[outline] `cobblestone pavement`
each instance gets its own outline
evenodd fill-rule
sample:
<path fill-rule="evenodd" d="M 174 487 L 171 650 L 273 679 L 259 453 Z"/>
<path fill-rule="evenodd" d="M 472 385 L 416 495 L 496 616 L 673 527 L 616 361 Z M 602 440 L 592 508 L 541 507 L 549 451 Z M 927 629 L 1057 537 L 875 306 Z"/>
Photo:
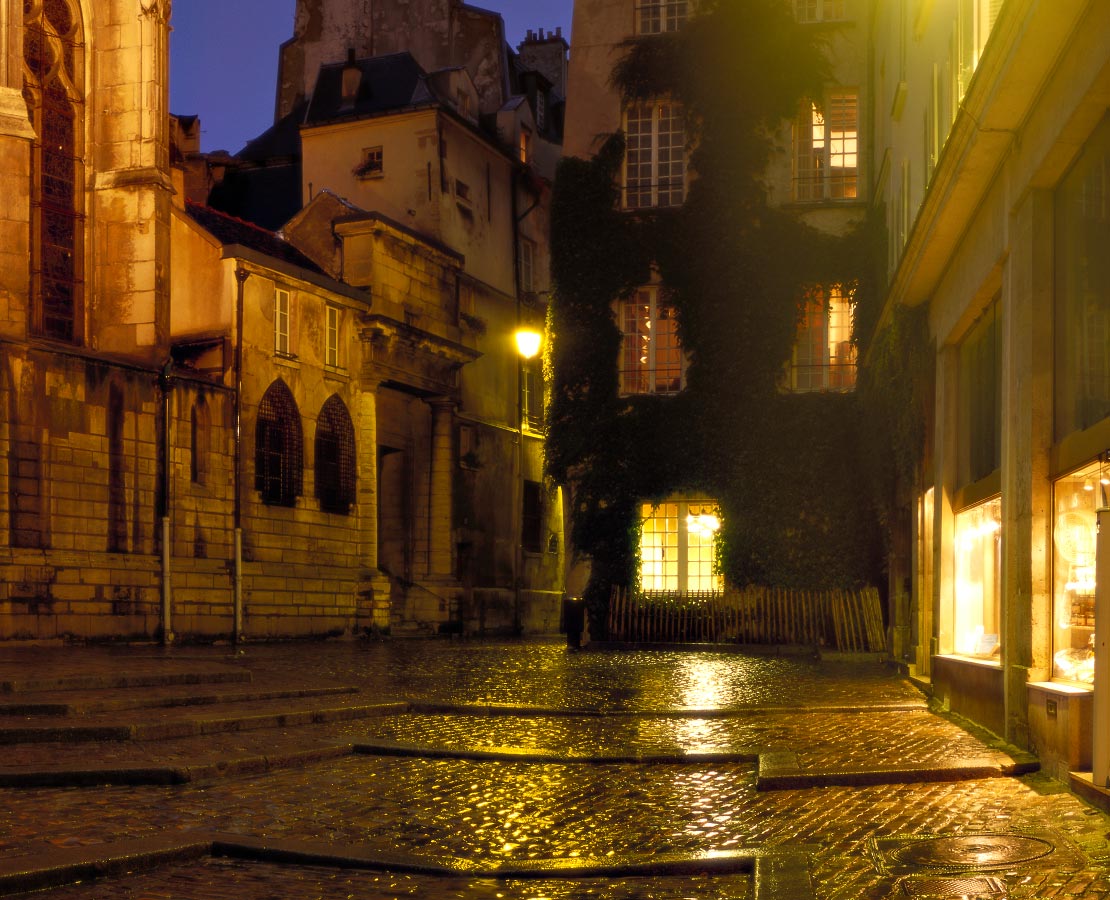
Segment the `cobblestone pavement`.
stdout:
<path fill-rule="evenodd" d="M 54 851 L 196 831 L 236 834 L 276 841 L 322 841 L 367 852 L 494 864 L 510 861 L 586 859 L 611 860 L 708 851 L 801 849 L 810 854 L 814 897 L 830 900 L 893 897 L 1109 898 L 1110 820 L 1044 776 L 776 791 L 757 791 L 754 763 L 598 764 L 385 757 L 357 754 L 251 777 L 230 777 L 182 786 L 0 790 L 0 860 L 49 861 Z M 569 653 L 554 643 L 397 644 L 251 647 L 237 659 L 220 650 L 74 652 L 65 660 L 52 659 L 53 671 L 134 671 L 133 657 L 158 670 L 159 659 L 250 668 L 254 685 L 355 686 L 363 703 L 393 700 L 530 707 L 528 715 L 417 713 L 169 742 L 180 757 L 258 747 L 382 739 L 439 747 L 528 747 L 584 753 L 773 747 L 795 751 L 801 766 L 941 765 L 1002 752 L 927 711 L 917 690 L 881 667 L 714 653 Z M 120 879 L 51 890 L 54 898 L 330 898 L 444 897 L 505 899 L 755 897 L 751 874 L 503 881 L 359 872 L 206 858 Z M 1036 836 L 1055 851 L 1035 861 L 974 865 L 907 864 L 898 854 L 899 840 L 983 835 Z M 158 746 L 115 742 L 70 747 L 62 743 L 0 747 L 0 757 L 46 760 L 119 758 L 140 749 L 158 759 Z M 11 677 L 13 652 L 0 650 L 0 681 Z M 613 715 L 553 715 L 554 710 L 613 710 Z"/>

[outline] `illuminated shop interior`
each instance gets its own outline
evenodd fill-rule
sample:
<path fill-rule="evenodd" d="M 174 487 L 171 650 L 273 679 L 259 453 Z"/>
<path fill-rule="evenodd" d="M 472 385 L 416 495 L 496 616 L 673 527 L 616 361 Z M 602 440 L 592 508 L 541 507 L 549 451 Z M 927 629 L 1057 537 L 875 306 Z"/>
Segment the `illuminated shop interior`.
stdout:
<path fill-rule="evenodd" d="M 956 654 L 994 662 L 1000 662 L 1001 602 L 1001 498 L 997 497 L 959 512 L 955 518 L 955 589 L 953 623 L 953 649 Z"/>

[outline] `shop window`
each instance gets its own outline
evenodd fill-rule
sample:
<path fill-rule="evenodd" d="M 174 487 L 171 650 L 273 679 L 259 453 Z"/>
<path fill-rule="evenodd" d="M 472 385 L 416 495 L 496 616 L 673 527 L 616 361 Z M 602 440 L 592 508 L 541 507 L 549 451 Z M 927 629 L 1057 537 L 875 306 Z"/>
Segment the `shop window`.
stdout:
<path fill-rule="evenodd" d="M 622 394 L 636 394 L 647 393 L 668 394 L 680 392 L 684 386 L 684 356 L 679 342 L 675 310 L 661 301 L 659 289 L 653 285 L 637 289 L 632 296 L 617 303 L 617 314 L 622 333 L 619 369 L 620 390 Z"/>
<path fill-rule="evenodd" d="M 1001 354 L 999 312 L 999 302 L 997 296 L 984 312 L 961 343 L 959 351 L 959 399 L 958 456 L 960 485 L 966 485 L 987 477 L 1001 466 Z"/>
<path fill-rule="evenodd" d="M 1110 244 L 1110 119 L 1104 120 L 1058 188 L 1055 200 L 1056 290 L 1055 313 L 1055 431 L 1057 441 L 1110 417 L 1110 253 L 1106 252 Z"/>
<path fill-rule="evenodd" d="M 958 513 L 955 518 L 955 586 L 953 626 L 954 651 L 958 654 L 998 662 L 1000 658 L 1001 598 L 1001 498 L 995 498 Z"/>
<path fill-rule="evenodd" d="M 255 487 L 264 504 L 293 507 L 302 492 L 303 478 L 303 439 L 298 409 L 289 388 L 280 379 L 271 384 L 260 402 L 256 427 L 255 472 Z"/>
<path fill-rule="evenodd" d="M 322 408 L 318 417 L 315 440 L 315 491 L 322 511 L 344 515 L 348 515 L 355 501 L 356 465 L 354 431 L 351 419 L 345 404 L 337 395 L 332 395 Z"/>
<path fill-rule="evenodd" d="M 643 591 L 715 591 L 721 589 L 721 577 L 716 572 L 716 537 L 721 525 L 716 504 L 706 500 L 675 500 L 657 504 L 643 503 L 640 546 L 641 566 L 641 587 Z"/>
<path fill-rule="evenodd" d="M 627 141 L 624 165 L 623 206 L 627 209 L 678 207 L 684 202 L 686 169 L 685 122 L 681 106 L 673 101 L 660 100 L 634 103 L 625 108 L 624 127 Z"/>
<path fill-rule="evenodd" d="M 1110 499 L 1110 470 L 1095 463 L 1058 480 L 1054 483 L 1053 556 L 1053 592 L 1054 612 L 1053 677 L 1093 685 L 1094 677 L 1094 646 L 1095 578 L 1097 524 L 1096 510 Z"/>
<path fill-rule="evenodd" d="M 850 391 L 856 387 L 856 349 L 851 339 L 853 311 L 851 296 L 845 296 L 839 285 L 826 289 L 819 287 L 811 292 L 804 308 L 793 351 L 790 372 L 790 389 L 795 392 L 834 391 Z"/>
<path fill-rule="evenodd" d="M 24 2 L 23 95 L 36 136 L 31 146 L 31 330 L 44 337 L 69 342 L 80 342 L 83 290 L 81 257 L 84 238 L 83 132 L 84 128 L 83 46 L 79 11 L 65 0 L 42 3 Z"/>

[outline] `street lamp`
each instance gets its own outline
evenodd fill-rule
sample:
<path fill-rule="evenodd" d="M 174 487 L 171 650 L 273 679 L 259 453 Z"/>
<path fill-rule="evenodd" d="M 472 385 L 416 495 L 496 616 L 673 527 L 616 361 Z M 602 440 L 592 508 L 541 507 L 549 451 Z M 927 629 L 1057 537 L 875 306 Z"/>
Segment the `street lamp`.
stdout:
<path fill-rule="evenodd" d="M 516 531 L 513 628 L 515 634 L 522 634 L 523 533 L 524 477 L 525 452 L 524 447 L 524 437 L 526 416 L 525 399 L 525 364 L 539 354 L 542 338 L 540 331 L 526 327 L 518 327 L 514 334 L 518 355 L 518 442 L 516 490 L 517 495 L 516 514 Z"/>

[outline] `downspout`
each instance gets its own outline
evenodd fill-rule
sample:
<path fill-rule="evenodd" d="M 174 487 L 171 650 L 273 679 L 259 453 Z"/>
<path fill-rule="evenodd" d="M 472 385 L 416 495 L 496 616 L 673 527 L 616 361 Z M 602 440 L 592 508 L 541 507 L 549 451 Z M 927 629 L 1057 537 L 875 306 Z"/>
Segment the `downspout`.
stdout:
<path fill-rule="evenodd" d="M 234 361 L 234 461 L 233 529 L 234 539 L 233 584 L 233 642 L 239 645 L 243 640 L 243 613 L 242 590 L 243 575 L 242 556 L 242 454 L 241 449 L 242 373 L 244 303 L 245 283 L 251 274 L 238 264 L 235 273 L 237 284 L 236 309 L 236 339 Z"/>
<path fill-rule="evenodd" d="M 175 641 L 172 626 L 172 548 L 171 544 L 172 494 L 172 430 L 171 423 L 173 376 L 173 361 L 171 356 L 164 365 L 159 380 L 162 393 L 163 468 L 160 499 L 161 513 L 161 605 L 162 645 L 169 646 Z"/>

